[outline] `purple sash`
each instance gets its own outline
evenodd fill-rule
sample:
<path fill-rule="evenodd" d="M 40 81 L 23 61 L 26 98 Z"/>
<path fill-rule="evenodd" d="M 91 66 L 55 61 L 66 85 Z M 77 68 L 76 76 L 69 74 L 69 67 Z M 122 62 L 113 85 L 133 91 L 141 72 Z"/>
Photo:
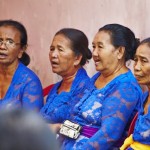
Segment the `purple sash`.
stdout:
<path fill-rule="evenodd" d="M 87 126 L 83 126 L 81 131 L 81 135 L 83 135 L 89 138 L 93 136 L 99 129 L 100 128 L 95 128 Z"/>

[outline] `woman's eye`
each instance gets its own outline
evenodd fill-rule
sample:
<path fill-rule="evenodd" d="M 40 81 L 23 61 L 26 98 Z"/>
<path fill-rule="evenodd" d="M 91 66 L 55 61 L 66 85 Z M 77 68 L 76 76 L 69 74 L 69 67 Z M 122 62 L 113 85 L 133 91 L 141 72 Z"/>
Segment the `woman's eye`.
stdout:
<path fill-rule="evenodd" d="M 14 41 L 10 39 L 6 41 L 8 44 L 14 44 Z"/>
<path fill-rule="evenodd" d="M 98 48 L 102 48 L 102 46 L 98 46 Z"/>
<path fill-rule="evenodd" d="M 137 62 L 137 58 L 134 58 L 134 61 Z"/>
<path fill-rule="evenodd" d="M 57 50 L 62 51 L 64 50 L 60 48 Z"/>
<path fill-rule="evenodd" d="M 93 44 L 92 48 L 95 49 L 95 46 Z"/>
<path fill-rule="evenodd" d="M 146 63 L 148 61 L 144 59 L 140 61 L 143 63 Z"/>
<path fill-rule="evenodd" d="M 55 49 L 50 47 L 50 51 L 55 51 L 53 50 Z"/>

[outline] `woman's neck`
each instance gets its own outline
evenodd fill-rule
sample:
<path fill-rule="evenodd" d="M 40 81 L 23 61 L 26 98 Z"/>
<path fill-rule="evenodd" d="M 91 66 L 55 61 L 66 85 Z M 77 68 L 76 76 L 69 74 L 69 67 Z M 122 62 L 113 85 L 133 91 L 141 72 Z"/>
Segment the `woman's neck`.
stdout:
<path fill-rule="evenodd" d="M 108 83 L 116 77 L 119 76 L 119 75 L 124 73 L 128 71 L 128 68 L 125 66 L 121 66 L 119 67 L 118 67 L 112 72 L 108 74 L 105 74 L 101 73 L 101 75 L 100 75 L 95 83 L 95 85 L 97 88 L 101 88 L 105 87 Z"/>
<path fill-rule="evenodd" d="M 71 88 L 72 84 L 73 81 L 76 75 L 77 71 L 73 73 L 73 74 L 65 76 L 63 76 L 63 79 L 61 84 L 58 90 L 58 93 L 61 93 L 63 91 L 69 92 Z"/>
<path fill-rule="evenodd" d="M 76 75 L 76 73 L 72 74 L 74 75 L 67 76 L 63 78 L 63 82 L 65 83 L 69 83 L 73 81 Z"/>
<path fill-rule="evenodd" d="M 103 70 L 101 73 L 105 78 L 110 77 L 117 76 L 121 73 L 127 72 L 128 69 L 127 68 L 125 64 L 120 62 L 117 66 L 116 64 L 116 67 L 111 68 L 106 71 L 103 72 Z"/>
<path fill-rule="evenodd" d="M 8 65 L 0 64 L 0 75 L 4 76 L 2 75 L 6 76 L 10 76 L 13 75 L 16 70 L 18 66 L 18 63 L 14 63 L 10 65 Z"/>
<path fill-rule="evenodd" d="M 15 64 L 8 66 L 1 64 L 0 65 L 0 99 L 4 98 L 9 87 L 13 78 L 15 72 L 17 68 L 18 64 Z"/>

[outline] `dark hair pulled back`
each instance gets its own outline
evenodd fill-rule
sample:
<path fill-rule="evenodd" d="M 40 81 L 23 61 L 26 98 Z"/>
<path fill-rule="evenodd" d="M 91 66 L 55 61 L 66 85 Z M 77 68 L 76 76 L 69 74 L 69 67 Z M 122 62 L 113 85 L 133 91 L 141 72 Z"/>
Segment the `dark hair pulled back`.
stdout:
<path fill-rule="evenodd" d="M 25 46 L 27 46 L 27 39 L 28 41 L 27 33 L 26 29 L 23 24 L 17 21 L 13 20 L 0 20 L 0 27 L 5 26 L 11 26 L 17 29 L 20 33 L 21 37 L 20 36 L 21 40 L 20 38 L 21 48 L 23 48 Z M 22 56 L 19 60 L 25 65 L 27 66 L 30 62 L 30 58 L 28 54 L 25 52 L 24 52 Z"/>
<path fill-rule="evenodd" d="M 150 37 L 147 38 L 141 41 L 139 45 L 146 44 L 147 44 L 149 48 L 150 46 Z"/>
<path fill-rule="evenodd" d="M 125 47 L 125 52 L 124 56 L 125 60 L 126 61 L 130 59 L 133 59 L 134 57 L 134 55 L 139 44 L 139 39 L 135 38 L 135 35 L 134 34 L 129 28 L 119 24 L 108 24 L 99 29 L 99 31 L 108 31 L 111 37 L 111 41 L 114 46 L 115 47 L 117 48 L 121 46 L 124 47 Z"/>
<path fill-rule="evenodd" d="M 54 35 L 56 35 L 61 34 L 68 38 L 71 42 L 72 49 L 76 55 L 82 55 L 82 58 L 80 64 L 81 66 L 85 65 L 85 63 L 89 60 L 87 59 L 91 59 L 92 58 L 92 54 L 88 47 L 89 46 L 88 39 L 85 34 L 81 31 L 77 29 L 71 28 L 64 28 L 60 30 Z"/>

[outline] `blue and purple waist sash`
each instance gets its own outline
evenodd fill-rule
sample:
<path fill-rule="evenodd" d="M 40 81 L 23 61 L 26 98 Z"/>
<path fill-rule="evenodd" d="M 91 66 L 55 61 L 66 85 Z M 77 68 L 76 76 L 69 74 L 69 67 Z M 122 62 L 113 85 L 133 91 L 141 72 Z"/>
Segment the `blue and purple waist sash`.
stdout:
<path fill-rule="evenodd" d="M 100 128 L 95 128 L 88 126 L 83 126 L 81 131 L 81 135 L 83 135 L 89 138 L 93 136 L 99 129 Z"/>

